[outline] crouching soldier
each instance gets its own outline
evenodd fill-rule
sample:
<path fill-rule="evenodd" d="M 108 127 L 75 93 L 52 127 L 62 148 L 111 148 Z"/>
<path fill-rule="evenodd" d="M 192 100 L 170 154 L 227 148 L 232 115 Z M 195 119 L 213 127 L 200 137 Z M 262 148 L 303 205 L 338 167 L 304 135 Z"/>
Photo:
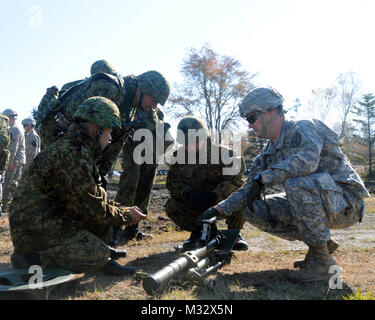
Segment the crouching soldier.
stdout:
<path fill-rule="evenodd" d="M 112 128 L 121 128 L 120 113 L 115 103 L 103 97 L 91 97 L 80 104 L 73 117 L 74 119 L 66 135 L 45 148 L 34 160 L 25 172 L 22 185 L 15 196 L 10 209 L 9 217 L 11 237 L 14 247 L 14 252 L 10 258 L 14 268 L 26 268 L 33 264 L 64 268 L 77 273 L 99 270 L 109 274 L 120 275 L 131 274 L 135 272 L 134 268 L 120 265 L 115 260 L 126 255 L 126 251 L 115 250 L 106 244 L 112 237 L 114 227 L 135 224 L 145 217 L 137 207 L 124 207 L 108 199 L 106 192 L 100 185 L 100 177 L 96 162 L 102 151 L 110 141 Z"/>
<path fill-rule="evenodd" d="M 216 145 L 212 142 L 207 129 L 203 123 L 198 118 L 192 117 L 186 117 L 179 122 L 177 140 L 182 146 L 185 163 L 183 164 L 178 161 L 169 168 L 166 185 L 171 195 L 165 206 L 167 216 L 182 229 L 191 232 L 191 236 L 183 245 L 184 249 L 188 250 L 194 247 L 199 239 L 201 226 L 199 220 L 203 212 L 211 206 L 226 198 L 243 184 L 242 175 L 243 177 L 245 167 L 243 159 L 239 159 L 239 170 L 234 174 L 225 174 L 224 170 L 228 165 L 223 163 L 222 155 L 226 152 L 229 157 L 233 158 L 233 151 L 223 146 Z M 244 210 L 240 209 L 227 219 L 228 229 L 242 229 L 245 222 Z M 240 237 L 234 247 L 235 250 L 248 250 L 248 244 Z M 189 130 L 195 130 L 199 133 L 199 138 L 191 143 L 188 139 L 189 134 Z M 194 160 L 194 164 L 188 164 L 189 153 L 193 154 Z M 204 152 L 206 152 L 204 163 L 200 163 L 200 155 Z M 176 157 L 181 150 L 177 150 L 174 155 Z M 214 152 L 218 157 L 211 157 Z M 218 161 L 211 161 L 216 158 Z"/>
<path fill-rule="evenodd" d="M 285 119 L 283 108 L 283 97 L 272 88 L 257 88 L 250 92 L 243 100 L 239 106 L 241 116 L 247 120 L 251 129 L 260 137 L 270 139 L 270 141 L 255 159 L 246 184 L 223 201 L 206 211 L 200 219 L 206 219 L 215 216 L 229 217 L 233 211 L 244 207 L 247 221 L 261 230 L 291 241 L 301 240 L 310 248 L 304 260 L 295 262 L 295 267 L 301 269 L 290 272 L 289 279 L 293 281 L 309 281 L 328 280 L 332 275 L 329 271 L 332 266 L 339 267 L 332 255 L 338 245 L 331 237 L 330 229 L 340 229 L 349 227 L 361 221 L 365 211 L 364 198 L 369 197 L 369 194 L 360 178 L 339 146 L 338 136 L 323 123 L 315 119 L 311 120 L 289 121 Z M 260 200 L 261 189 L 282 183 L 286 193 L 270 195 Z"/>

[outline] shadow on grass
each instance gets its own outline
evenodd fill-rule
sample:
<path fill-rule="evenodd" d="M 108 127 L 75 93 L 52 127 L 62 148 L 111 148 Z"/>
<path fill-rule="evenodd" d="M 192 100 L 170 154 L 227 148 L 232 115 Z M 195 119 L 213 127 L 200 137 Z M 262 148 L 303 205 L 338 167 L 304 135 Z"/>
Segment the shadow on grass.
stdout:
<path fill-rule="evenodd" d="M 329 288 L 328 281 L 297 283 L 292 282 L 286 278 L 290 270 L 286 269 L 268 270 L 256 272 L 250 272 L 227 274 L 218 272 L 216 281 L 217 285 L 209 296 L 206 289 L 202 288 L 196 288 L 196 295 L 198 299 L 214 299 L 237 300 L 342 300 L 344 295 L 346 297 L 354 292 L 346 283 L 342 283 L 342 289 L 330 290 Z"/>
<path fill-rule="evenodd" d="M 207 278 L 210 279 L 215 279 L 216 286 L 212 289 L 187 283 L 182 286 L 182 281 L 171 281 L 160 288 L 151 296 L 154 299 L 159 299 L 173 290 L 190 291 L 191 296 L 199 300 L 341 300 L 354 292 L 346 283 L 342 283 L 342 289 L 330 290 L 328 281 L 297 283 L 291 282 L 287 277 L 290 271 L 289 269 L 281 269 L 279 270 L 270 270 L 229 274 L 221 271 L 214 273 Z M 175 252 L 165 252 L 134 260 L 130 263 L 137 268 L 142 270 L 150 274 L 154 273 L 173 261 L 179 257 Z M 138 284 L 142 287 L 142 281 Z"/>

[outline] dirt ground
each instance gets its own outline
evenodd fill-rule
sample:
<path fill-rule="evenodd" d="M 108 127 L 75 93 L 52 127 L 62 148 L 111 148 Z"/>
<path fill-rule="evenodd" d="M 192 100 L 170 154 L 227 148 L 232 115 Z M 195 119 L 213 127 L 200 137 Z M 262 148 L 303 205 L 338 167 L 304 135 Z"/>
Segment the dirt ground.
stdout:
<path fill-rule="evenodd" d="M 100 273 L 89 273 L 74 281 L 60 286 L 50 295 L 50 299 L 77 299 L 81 300 L 106 299 L 144 300 L 151 299 L 171 300 L 222 299 L 228 300 L 235 299 L 341 299 L 344 295 L 353 294 L 358 290 L 365 293 L 375 289 L 375 222 L 375 211 L 372 203 L 363 222 L 345 230 L 332 230 L 332 238 L 339 242 L 340 246 L 335 255 L 341 266 L 348 270 L 344 290 L 333 294 L 324 286 L 308 285 L 308 291 L 305 285 L 295 285 L 283 280 L 287 271 L 292 268 L 294 260 L 303 258 L 307 248 L 301 241 L 290 242 L 262 232 L 247 223 L 241 233 L 244 239 L 248 242 L 250 249 L 246 252 L 235 253 L 231 264 L 220 270 L 215 276 L 219 281 L 218 289 L 212 293 L 198 287 L 181 288 L 173 286 L 159 295 L 151 297 L 144 293 L 141 282 L 132 279 L 106 276 Z M 128 252 L 128 257 L 118 261 L 132 266 L 151 274 L 177 257 L 173 247 L 181 244 L 189 237 L 189 233 L 179 230 L 170 219 L 166 217 L 163 206 L 169 197 L 168 191 L 161 186 L 154 186 L 150 203 L 148 219 L 140 224 L 140 229 L 155 236 L 153 240 L 133 241 L 124 246 Z M 11 270 L 10 258 L 13 248 L 10 237 L 8 218 L 6 214 L 0 217 L 0 272 Z M 0 293 L 0 299 L 35 299 L 35 295 Z M 113 189 L 109 191 L 109 197 L 113 198 L 117 192 Z M 363 272 L 359 274 L 354 271 L 360 267 Z M 218 226 L 225 228 L 224 224 Z"/>
<path fill-rule="evenodd" d="M 361 224 L 357 224 L 347 229 L 331 230 L 332 238 L 339 242 L 342 248 L 351 247 L 361 248 L 370 247 L 375 248 L 375 214 L 367 214 Z M 292 242 L 278 238 L 260 231 L 256 228 L 246 223 L 241 233 L 244 238 L 248 243 L 251 249 L 256 252 L 261 251 L 296 250 L 306 249 L 305 245 L 299 241 Z M 168 190 L 164 188 L 154 188 L 150 202 L 149 210 L 150 214 L 147 221 L 141 223 L 141 230 L 147 232 L 158 233 L 173 229 L 179 230 L 170 219 L 166 217 L 163 206 L 170 196 Z M 225 223 L 221 226 L 225 229 Z"/>

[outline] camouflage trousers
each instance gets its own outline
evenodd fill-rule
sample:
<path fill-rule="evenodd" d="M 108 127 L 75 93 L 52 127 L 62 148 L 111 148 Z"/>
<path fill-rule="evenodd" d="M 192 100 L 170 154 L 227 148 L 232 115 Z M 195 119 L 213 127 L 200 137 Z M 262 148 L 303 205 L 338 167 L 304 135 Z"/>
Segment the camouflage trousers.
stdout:
<path fill-rule="evenodd" d="M 81 230 L 72 237 L 68 237 L 61 241 L 58 245 L 39 252 L 41 262 L 43 266 L 57 267 L 69 270 L 76 273 L 83 273 L 97 270 L 105 265 L 108 261 L 111 252 L 107 244 L 102 240 L 87 230 Z"/>
<path fill-rule="evenodd" d="M 191 205 L 191 204 L 186 201 L 171 198 L 166 202 L 165 207 L 166 213 L 169 218 L 178 226 L 183 230 L 186 230 L 192 232 L 200 227 L 199 219 L 205 210 L 194 210 Z M 226 223 L 229 229 L 242 229 L 245 222 L 245 212 L 241 209 L 233 212 L 231 216 L 226 219 Z"/>
<path fill-rule="evenodd" d="M 120 177 L 119 188 L 115 200 L 123 205 L 131 207 L 132 206 L 137 206 L 142 210 L 144 214 L 147 214 L 148 206 L 150 199 L 151 192 L 157 168 L 157 164 L 145 164 L 139 165 L 134 162 L 133 157 L 133 147 L 126 144 L 123 150 L 123 159 L 122 164 L 123 172 Z"/>
<path fill-rule="evenodd" d="M 13 198 L 13 196 L 17 189 L 21 178 L 23 167 L 24 166 L 17 166 L 14 171 L 12 171 L 8 168 L 5 174 L 3 186 L 2 184 L 2 197 L 3 203 L 9 203 Z"/>
<path fill-rule="evenodd" d="M 328 173 L 320 173 L 287 180 L 284 186 L 286 192 L 265 197 L 267 201 L 257 200 L 253 203 L 254 210 L 252 211 L 247 207 L 245 207 L 246 220 L 252 225 L 263 231 L 288 240 L 300 240 L 311 246 L 317 245 L 326 242 L 330 239 L 330 233 L 329 229 L 340 229 L 349 227 L 360 221 L 363 215 L 364 209 L 364 203 L 362 199 L 352 197 L 348 202 L 348 195 L 332 178 Z"/>

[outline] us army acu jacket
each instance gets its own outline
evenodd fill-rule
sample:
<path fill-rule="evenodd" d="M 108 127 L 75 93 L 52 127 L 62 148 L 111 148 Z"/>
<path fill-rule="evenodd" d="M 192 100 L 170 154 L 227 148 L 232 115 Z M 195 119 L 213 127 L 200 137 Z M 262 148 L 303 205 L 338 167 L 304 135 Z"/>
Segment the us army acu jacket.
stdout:
<path fill-rule="evenodd" d="M 351 197 L 361 198 L 365 198 L 370 196 L 363 183 L 348 159 L 339 147 L 339 141 L 338 136 L 323 123 L 317 120 L 303 120 L 299 121 L 285 121 L 283 125 L 279 136 L 275 143 L 270 141 L 257 157 L 254 160 L 252 169 L 249 173 L 248 182 L 241 188 L 219 204 L 227 216 L 233 211 L 247 204 L 247 196 L 251 183 L 252 177 L 257 173 L 261 174 L 266 187 L 268 187 L 278 184 L 284 184 L 288 179 L 305 176 L 314 173 L 328 172 L 336 183 L 341 187 L 350 203 Z"/>

